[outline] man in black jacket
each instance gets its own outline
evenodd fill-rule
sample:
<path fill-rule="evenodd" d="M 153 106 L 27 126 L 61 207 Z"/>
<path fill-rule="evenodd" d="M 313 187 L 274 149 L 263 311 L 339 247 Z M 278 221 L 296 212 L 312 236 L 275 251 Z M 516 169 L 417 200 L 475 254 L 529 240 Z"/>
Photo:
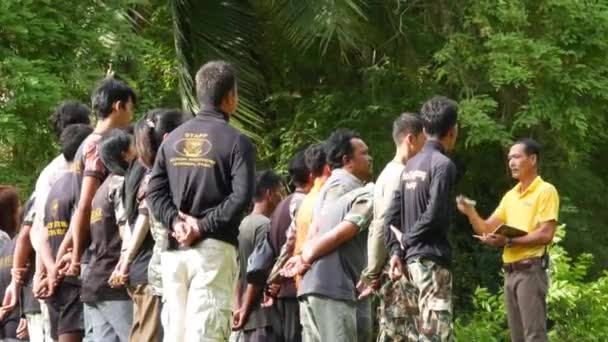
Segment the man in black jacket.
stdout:
<path fill-rule="evenodd" d="M 178 342 L 200 340 L 227 340 L 230 333 L 230 320 L 233 296 L 238 271 L 237 256 L 238 227 L 243 214 L 252 199 L 255 169 L 255 147 L 249 138 L 228 124 L 231 113 L 236 111 L 238 100 L 236 75 L 233 66 L 223 61 L 215 61 L 204 64 L 196 75 L 197 96 L 202 109 L 195 117 L 173 131 L 160 147 L 150 178 L 147 199 L 152 215 L 170 231 L 170 249 L 162 255 L 163 286 L 169 322 L 165 332 L 165 340 Z"/>
<path fill-rule="evenodd" d="M 406 320 L 418 325 L 407 329 L 417 336 L 408 336 L 409 340 L 428 341 L 449 341 L 453 340 L 452 327 L 452 305 L 451 301 L 452 279 L 449 269 L 451 261 L 451 247 L 448 240 L 448 233 L 450 212 L 454 202 L 453 190 L 456 177 L 456 165 L 445 155 L 454 148 L 457 136 L 457 106 L 455 102 L 444 97 L 435 97 L 425 103 L 421 109 L 421 115 L 424 131 L 427 137 L 427 142 L 419 153 L 407 162 L 398 188 L 387 212 L 384 226 L 388 249 L 390 253 L 390 273 L 393 280 L 405 276 L 404 285 L 404 297 L 417 298 L 417 302 L 413 306 L 418 308 L 417 319 Z"/>

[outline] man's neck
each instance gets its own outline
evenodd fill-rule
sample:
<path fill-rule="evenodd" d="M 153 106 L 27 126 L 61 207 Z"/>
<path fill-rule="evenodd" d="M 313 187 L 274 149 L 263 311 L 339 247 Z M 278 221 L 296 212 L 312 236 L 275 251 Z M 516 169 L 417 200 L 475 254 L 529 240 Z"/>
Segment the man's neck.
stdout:
<path fill-rule="evenodd" d="M 438 144 L 442 146 L 444 150 L 444 151 L 448 152 L 451 150 L 448 148 L 448 144 L 445 138 L 443 139 L 442 139 L 435 137 L 427 137 L 427 142 L 433 142 Z"/>
<path fill-rule="evenodd" d="M 356 175 L 353 173 L 351 169 L 343 168 L 343 170 L 347 172 L 357 179 L 362 183 L 366 183 L 366 180 L 364 180 L 360 178 Z"/>
<path fill-rule="evenodd" d="M 263 202 L 255 202 L 253 207 L 252 214 L 256 214 L 261 215 L 268 217 L 272 214 L 270 209 L 266 202 L 262 201 Z"/>
<path fill-rule="evenodd" d="M 538 176 L 537 172 L 533 172 L 530 176 L 523 178 L 525 179 L 520 179 L 520 183 L 521 185 L 519 190 L 521 194 L 522 193 L 525 192 Z"/>
<path fill-rule="evenodd" d="M 115 128 L 118 128 L 116 124 L 108 117 L 108 118 L 101 120 L 98 121 L 95 128 L 94 132 L 100 134 L 107 132 Z"/>
<path fill-rule="evenodd" d="M 397 148 L 397 150 L 394 158 L 393 159 L 394 162 L 400 163 L 404 165 L 406 164 L 409 158 L 409 152 L 407 149 Z"/>

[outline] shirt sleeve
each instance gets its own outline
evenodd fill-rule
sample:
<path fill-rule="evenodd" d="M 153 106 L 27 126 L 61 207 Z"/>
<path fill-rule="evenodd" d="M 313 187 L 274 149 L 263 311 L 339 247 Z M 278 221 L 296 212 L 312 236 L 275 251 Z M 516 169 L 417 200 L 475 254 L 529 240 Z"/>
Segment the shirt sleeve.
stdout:
<path fill-rule="evenodd" d="M 114 207 L 114 211 L 116 222 L 118 226 L 124 226 L 127 220 L 126 217 L 126 211 L 122 199 L 122 193 L 121 189 L 123 184 L 122 177 L 118 178 L 118 177 L 114 181 L 112 185 L 111 194 L 111 199 Z"/>
<path fill-rule="evenodd" d="M 552 186 L 544 190 L 540 193 L 539 198 L 539 203 L 538 222 L 557 221 L 559 213 L 559 198 L 557 190 Z"/>
<path fill-rule="evenodd" d="M 267 234 L 270 230 L 271 226 L 269 221 L 262 224 L 258 227 L 256 228 L 254 236 L 254 246 L 258 246 L 266 237 L 267 239 Z"/>
<path fill-rule="evenodd" d="M 505 194 L 501 200 L 498 206 L 493 213 L 492 216 L 496 218 L 502 222 L 507 222 L 507 215 L 506 208 L 507 194 Z"/>
<path fill-rule="evenodd" d="M 400 243 L 390 228 L 392 226 L 396 227 L 397 229 L 402 230 L 401 218 L 402 198 L 403 180 L 401 179 L 397 188 L 394 192 L 390 203 L 385 213 L 385 218 L 383 224 L 383 228 L 385 241 L 387 250 L 391 256 L 396 255 L 403 257 L 405 253 L 401 247 Z"/>
<path fill-rule="evenodd" d="M 178 215 L 177 207 L 174 205 L 167 172 L 166 167 L 166 163 L 163 144 L 160 149 L 151 172 L 146 197 L 147 205 L 153 216 L 166 228 L 171 231 L 173 230 L 173 223 Z"/>
<path fill-rule="evenodd" d="M 368 228 L 370 222 L 373 216 L 373 203 L 372 196 L 368 191 L 359 195 L 354 199 L 351 207 L 349 211 L 345 216 L 343 220 L 350 222 L 354 224 L 358 227 L 360 232 Z"/>
<path fill-rule="evenodd" d="M 102 181 L 108 176 L 108 172 L 105 166 L 102 162 L 100 158 L 99 151 L 99 144 L 91 142 L 84 146 L 84 162 L 83 177 L 93 177 L 97 178 Z"/>
<path fill-rule="evenodd" d="M 391 203 L 395 190 L 398 186 L 391 184 L 378 184 L 377 182 L 376 187 L 381 187 L 380 191 L 374 195 L 373 211 L 374 217 L 369 230 L 368 236 L 367 247 L 368 251 L 367 256 L 367 265 L 362 274 L 361 279 L 369 285 L 369 281 L 379 277 L 386 262 L 388 253 L 385 242 L 385 233 L 383 228 L 383 224 L 386 216 L 387 206 Z M 392 183 L 398 184 L 398 179 Z"/>

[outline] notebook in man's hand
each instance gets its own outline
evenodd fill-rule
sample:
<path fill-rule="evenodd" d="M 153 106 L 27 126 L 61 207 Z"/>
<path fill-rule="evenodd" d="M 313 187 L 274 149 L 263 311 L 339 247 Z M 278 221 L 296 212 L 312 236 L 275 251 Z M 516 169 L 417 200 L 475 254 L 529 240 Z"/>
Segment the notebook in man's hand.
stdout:
<path fill-rule="evenodd" d="M 496 228 L 493 233 L 496 234 L 504 236 L 508 238 L 513 238 L 523 236 L 528 234 L 528 232 L 519 228 L 518 228 L 504 224 L 503 224 Z"/>

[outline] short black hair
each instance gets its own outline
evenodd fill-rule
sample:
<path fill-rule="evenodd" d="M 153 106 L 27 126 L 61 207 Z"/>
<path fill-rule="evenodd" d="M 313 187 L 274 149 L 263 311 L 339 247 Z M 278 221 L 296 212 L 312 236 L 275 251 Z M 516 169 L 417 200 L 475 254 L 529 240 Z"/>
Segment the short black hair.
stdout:
<path fill-rule="evenodd" d="M 135 138 L 138 155 L 143 164 L 148 168 L 152 168 L 158 150 L 163 140 L 163 136 L 167 133 L 169 133 L 182 124 L 185 120 L 185 116 L 181 111 L 172 109 L 157 108 L 150 111 L 136 123 L 135 130 Z"/>
<path fill-rule="evenodd" d="M 423 104 L 423 105 L 420 111 L 425 131 L 429 136 L 435 137 L 440 139 L 446 136 L 449 130 L 457 124 L 458 106 L 456 102 L 444 96 L 435 96 Z"/>
<path fill-rule="evenodd" d="M 394 121 L 393 126 L 392 134 L 394 142 L 398 145 L 404 137 L 408 134 L 412 134 L 417 135 L 421 133 L 423 129 L 423 125 L 422 121 L 418 115 L 410 112 L 403 113 Z"/>
<path fill-rule="evenodd" d="M 72 162 L 79 148 L 82 143 L 93 131 L 93 127 L 87 124 L 74 124 L 65 128 L 61 134 L 60 139 L 62 154 L 67 162 Z"/>
<path fill-rule="evenodd" d="M 282 184 L 282 177 L 272 170 L 263 170 L 256 173 L 256 179 L 254 195 L 253 199 L 257 202 L 262 200 L 266 191 L 274 188 Z"/>
<path fill-rule="evenodd" d="M 196 74 L 196 91 L 198 100 L 201 106 L 206 105 L 218 107 L 229 92 L 235 89 L 236 85 L 236 70 L 230 63 L 223 61 L 210 61 L 202 66 Z"/>
<path fill-rule="evenodd" d="M 351 140 L 355 138 L 361 138 L 359 134 L 351 130 L 341 128 L 337 130 L 330 135 L 325 144 L 326 152 L 326 160 L 332 170 L 343 167 L 343 156 L 353 157 L 354 149 Z"/>
<path fill-rule="evenodd" d="M 541 148 L 540 144 L 533 139 L 531 138 L 524 138 L 517 140 L 512 146 L 520 144 L 524 146 L 524 151 L 528 156 L 532 155 L 536 155 L 537 157 L 537 161 L 541 160 L 540 159 L 540 156 Z"/>
<path fill-rule="evenodd" d="M 107 118 L 112 112 L 112 108 L 113 104 L 120 100 L 125 106 L 130 98 L 134 105 L 137 101 L 137 97 L 135 91 L 124 82 L 113 78 L 106 78 L 99 83 L 93 92 L 91 97 L 92 107 L 97 117 L 101 119 Z"/>
<path fill-rule="evenodd" d="M 314 177 L 320 177 L 323 173 L 324 168 L 327 163 L 326 158 L 325 147 L 325 143 L 319 143 L 309 146 L 305 151 L 305 161 L 308 168 Z"/>
<path fill-rule="evenodd" d="M 51 116 L 50 119 L 54 132 L 57 137 L 60 137 L 64 129 L 70 125 L 75 124 L 85 124 L 90 125 L 90 119 L 91 111 L 84 103 L 76 101 L 64 101 L 57 107 Z"/>
<path fill-rule="evenodd" d="M 305 150 L 301 150 L 294 155 L 288 163 L 287 168 L 291 179 L 293 183 L 297 186 L 303 186 L 307 184 L 309 179 L 310 171 L 306 164 Z"/>
<path fill-rule="evenodd" d="M 128 151 L 133 142 L 132 136 L 122 129 L 113 129 L 109 134 L 103 137 L 99 144 L 99 151 L 100 159 L 109 171 L 114 174 L 123 176 L 130 165 L 123 157 L 123 153 Z"/>

